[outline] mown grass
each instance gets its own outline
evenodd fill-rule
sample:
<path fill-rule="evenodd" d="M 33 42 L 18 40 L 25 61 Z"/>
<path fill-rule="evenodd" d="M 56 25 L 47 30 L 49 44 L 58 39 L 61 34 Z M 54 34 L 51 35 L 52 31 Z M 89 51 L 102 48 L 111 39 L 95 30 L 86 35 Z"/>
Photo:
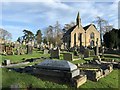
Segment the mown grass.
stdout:
<path fill-rule="evenodd" d="M 95 82 L 88 80 L 87 81 L 85 84 L 80 87 L 81 88 L 117 88 L 118 90 L 119 86 L 119 80 L 120 78 L 119 73 L 120 75 L 120 70 L 113 70 L 109 75 L 103 78 L 102 78 L 97 82 Z"/>
<path fill-rule="evenodd" d="M 4 68 L 2 71 L 2 87 L 4 88 L 8 88 L 12 85 L 19 85 L 19 88 L 26 88 L 30 86 L 31 84 L 33 88 L 71 88 L 65 84 L 60 84 L 48 81 L 44 81 L 39 78 L 36 77 L 32 75 L 25 73 L 20 73 L 13 71 L 9 71 L 9 70 Z M 118 82 L 119 78 L 118 73 L 120 70 L 113 70 L 113 72 L 109 74 L 109 75 L 105 77 L 100 79 L 98 82 L 94 82 L 89 80 L 87 80 L 87 82 L 78 88 L 118 88 L 119 83 Z"/>
<path fill-rule="evenodd" d="M 4 69 L 6 68 L 2 69 L 2 87 L 4 88 L 8 88 L 12 85 L 16 85 L 15 84 L 19 85 L 20 88 L 25 88 L 29 87 L 30 83 L 31 84 L 33 88 L 68 88 L 70 87 L 64 84 L 63 85 L 52 82 L 47 81 L 43 81 L 39 78 L 36 77 L 32 75 L 30 75 L 26 73 L 20 73 L 13 71 L 8 71 L 8 69 Z M 86 80 L 88 81 L 79 88 L 90 88 L 88 89 L 92 88 L 96 89 L 97 88 L 118 88 L 118 80 L 120 79 L 118 75 L 118 71 L 120 74 L 120 70 L 112 70 L 114 71 L 107 76 L 101 79 L 97 82 L 93 82 L 89 80 Z M 34 51 L 33 54 L 18 55 L 14 55 L 2 56 L 2 60 L 6 59 L 10 59 L 13 62 L 19 62 L 23 61 L 23 58 L 27 59 L 31 58 L 46 57 L 50 57 L 50 55 L 48 54 L 43 54 L 43 52 L 39 51 Z M 83 63 L 87 61 L 88 60 L 92 60 L 93 58 L 94 57 L 91 57 L 87 58 L 74 61 L 70 61 L 75 64 L 79 63 Z M 39 61 L 28 63 L 30 64 L 28 64 L 24 66 L 33 65 L 42 61 L 44 60 L 37 60 Z M 120 58 L 116 57 L 105 56 L 105 58 L 110 58 L 117 59 L 115 58 L 119 59 Z M 60 58 L 62 61 L 63 57 L 63 54 L 60 54 Z M 1 71 L 1 67 L 0 69 Z"/>
<path fill-rule="evenodd" d="M 33 51 L 33 53 L 31 54 L 17 55 L 8 55 L 6 56 L 2 55 L 2 61 L 6 59 L 10 59 L 12 64 L 14 61 L 14 63 L 17 62 L 21 62 L 25 60 L 23 59 L 27 60 L 26 59 L 34 58 L 45 57 L 49 57 L 51 55 L 47 54 L 43 54 L 43 52 L 39 51 Z"/>
<path fill-rule="evenodd" d="M 19 85 L 19 88 L 26 88 L 30 86 L 31 84 L 33 88 L 67 88 L 67 86 L 66 85 L 62 85 L 52 82 L 47 81 L 43 81 L 39 78 L 35 77 L 35 76 L 24 73 L 20 73 L 13 71 L 9 71 L 9 70 L 4 68 L 3 70 L 2 68 L 2 87 L 5 88 L 10 88 L 11 85 Z"/>

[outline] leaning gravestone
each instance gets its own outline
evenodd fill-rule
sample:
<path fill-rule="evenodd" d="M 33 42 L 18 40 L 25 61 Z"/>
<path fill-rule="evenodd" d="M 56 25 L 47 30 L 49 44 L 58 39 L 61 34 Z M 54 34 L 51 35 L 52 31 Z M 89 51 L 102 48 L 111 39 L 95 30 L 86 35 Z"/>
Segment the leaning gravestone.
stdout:
<path fill-rule="evenodd" d="M 32 54 L 33 47 L 31 45 L 27 45 L 27 54 Z"/>
<path fill-rule="evenodd" d="M 60 52 L 59 48 L 53 48 L 55 49 L 51 49 L 50 54 L 51 58 L 55 58 L 59 59 Z"/>

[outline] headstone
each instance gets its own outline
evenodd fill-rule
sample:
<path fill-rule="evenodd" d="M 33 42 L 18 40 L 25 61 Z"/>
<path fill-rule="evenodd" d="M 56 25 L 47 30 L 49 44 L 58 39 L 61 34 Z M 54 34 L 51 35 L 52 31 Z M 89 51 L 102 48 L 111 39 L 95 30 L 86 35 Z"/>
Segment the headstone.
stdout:
<path fill-rule="evenodd" d="M 10 60 L 4 60 L 4 65 L 9 65 L 10 64 Z"/>
<path fill-rule="evenodd" d="M 99 51 L 98 42 L 98 37 L 96 43 L 95 55 L 99 56 L 97 55 L 99 55 Z"/>
<path fill-rule="evenodd" d="M 50 44 L 50 47 L 48 48 L 52 49 L 53 48 L 53 44 Z"/>
<path fill-rule="evenodd" d="M 50 54 L 51 58 L 55 58 L 59 59 L 60 53 L 60 51 L 58 47 L 57 48 L 51 49 Z"/>
<path fill-rule="evenodd" d="M 102 46 L 102 57 L 104 57 L 104 46 Z"/>
<path fill-rule="evenodd" d="M 5 49 L 7 55 L 12 55 L 13 53 L 13 48 L 10 46 L 6 46 Z"/>
<path fill-rule="evenodd" d="M 27 54 L 32 54 L 33 47 L 31 45 L 27 45 Z"/>
<path fill-rule="evenodd" d="M 20 88 L 18 84 L 14 84 L 10 86 L 11 90 L 19 90 L 19 88 Z"/>
<path fill-rule="evenodd" d="M 44 52 L 44 54 L 48 54 L 49 50 L 45 49 Z"/>
<path fill-rule="evenodd" d="M 89 49 L 85 49 L 84 54 L 84 58 L 88 58 L 90 56 L 90 52 Z"/>
<path fill-rule="evenodd" d="M 64 50 L 64 46 L 65 47 L 63 43 L 61 46 L 61 50 Z"/>
<path fill-rule="evenodd" d="M 64 53 L 63 56 L 64 61 L 65 60 L 72 61 L 73 59 L 73 53 Z"/>

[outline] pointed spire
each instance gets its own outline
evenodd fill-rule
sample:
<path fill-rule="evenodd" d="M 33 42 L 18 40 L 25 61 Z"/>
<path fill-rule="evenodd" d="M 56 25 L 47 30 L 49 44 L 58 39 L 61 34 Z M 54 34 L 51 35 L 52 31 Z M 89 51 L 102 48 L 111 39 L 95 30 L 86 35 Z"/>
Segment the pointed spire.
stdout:
<path fill-rule="evenodd" d="M 80 17 L 79 12 L 78 12 L 76 20 L 76 26 L 77 24 L 79 28 L 81 21 Z"/>
<path fill-rule="evenodd" d="M 78 11 L 77 18 L 78 19 L 80 19 L 79 13 Z"/>

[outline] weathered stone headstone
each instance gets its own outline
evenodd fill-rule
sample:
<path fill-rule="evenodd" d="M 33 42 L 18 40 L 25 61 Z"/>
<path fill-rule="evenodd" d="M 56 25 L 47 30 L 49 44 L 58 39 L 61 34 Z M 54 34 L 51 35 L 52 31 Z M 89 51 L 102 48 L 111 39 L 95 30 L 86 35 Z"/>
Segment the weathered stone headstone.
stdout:
<path fill-rule="evenodd" d="M 102 46 L 102 57 L 104 57 L 104 46 Z"/>
<path fill-rule="evenodd" d="M 64 46 L 65 47 L 63 43 L 61 46 L 61 50 L 64 50 Z"/>
<path fill-rule="evenodd" d="M 88 58 L 90 56 L 90 52 L 89 49 L 85 49 L 84 54 L 84 58 Z"/>
<path fill-rule="evenodd" d="M 32 54 L 33 47 L 31 45 L 27 45 L 27 54 Z"/>
<path fill-rule="evenodd" d="M 6 46 L 5 49 L 7 55 L 12 55 L 13 53 L 13 48 L 10 46 Z"/>
<path fill-rule="evenodd" d="M 6 60 L 8 59 L 4 60 L 4 65 L 9 65 L 10 64 L 10 60 Z"/>
<path fill-rule="evenodd" d="M 11 90 L 19 90 L 19 88 L 20 88 L 18 84 L 14 84 L 10 86 Z"/>
<path fill-rule="evenodd" d="M 72 61 L 73 59 L 73 53 L 64 53 L 63 56 L 64 61 L 65 60 Z"/>
<path fill-rule="evenodd" d="M 48 54 L 49 50 L 45 49 L 44 52 L 44 54 Z"/>
<path fill-rule="evenodd" d="M 50 44 L 50 47 L 48 48 L 52 49 L 53 48 L 53 44 Z"/>
<path fill-rule="evenodd" d="M 99 56 L 97 55 L 99 55 L 99 51 L 98 42 L 98 37 L 96 43 L 95 55 Z"/>
<path fill-rule="evenodd" d="M 58 58 L 59 60 L 60 52 L 59 48 L 54 48 L 56 49 L 51 49 L 50 54 L 51 58 Z"/>

